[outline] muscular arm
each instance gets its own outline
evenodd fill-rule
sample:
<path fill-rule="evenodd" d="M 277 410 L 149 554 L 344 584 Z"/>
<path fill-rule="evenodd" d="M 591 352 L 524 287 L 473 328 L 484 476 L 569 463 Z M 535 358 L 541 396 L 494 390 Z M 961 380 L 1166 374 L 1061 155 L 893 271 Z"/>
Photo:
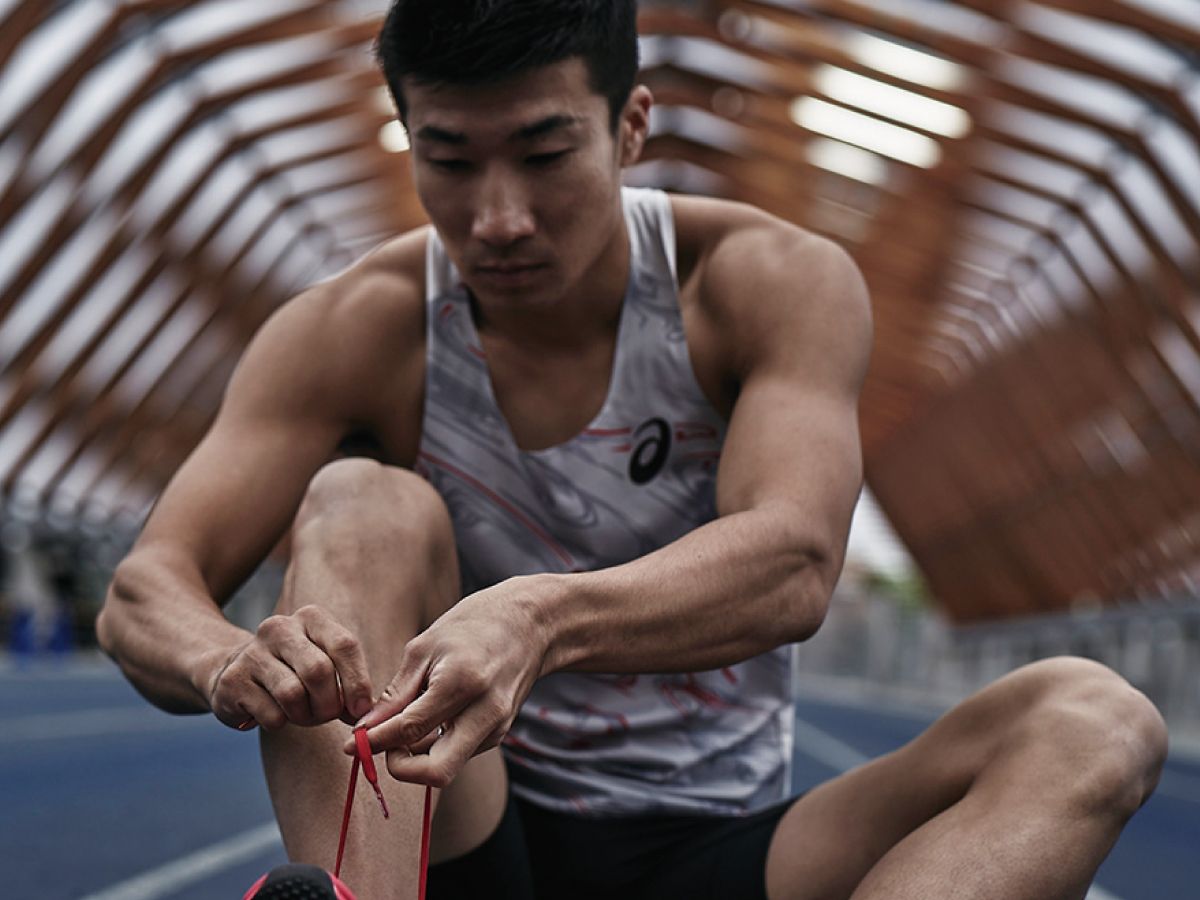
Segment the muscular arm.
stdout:
<path fill-rule="evenodd" d="M 740 320 L 732 324 L 742 381 L 721 458 L 717 490 L 719 518 L 655 552 L 624 565 L 589 573 L 544 577 L 549 597 L 541 612 L 551 636 L 546 670 L 637 671 L 698 671 L 728 665 L 787 642 L 808 639 L 819 627 L 841 568 L 851 515 L 861 486 L 861 460 L 857 420 L 857 396 L 865 372 L 870 338 L 869 311 L 862 280 L 845 254 L 824 242 L 805 250 L 790 229 L 747 233 L 727 240 L 708 265 L 706 289 L 734 299 Z"/>
<path fill-rule="evenodd" d="M 372 362 L 360 343 L 378 323 L 356 321 L 364 305 L 353 294 L 371 289 L 369 284 L 351 281 L 340 296 L 337 283 L 321 286 L 284 306 L 255 337 L 235 372 L 214 425 L 165 490 L 129 556 L 118 567 L 96 628 L 101 644 L 141 692 L 164 709 L 181 712 L 209 710 L 214 679 L 231 656 L 254 637 L 225 619 L 220 608 L 240 582 L 258 565 L 290 525 L 311 477 L 330 457 L 342 435 L 361 422 L 363 398 L 378 395 L 362 388 Z"/>
<path fill-rule="evenodd" d="M 727 312 L 724 321 L 740 386 L 718 471 L 718 518 L 659 550 L 626 564 L 589 573 L 535 575 L 512 579 L 466 598 L 409 647 L 412 651 L 381 705 L 366 719 L 378 746 L 410 743 L 446 718 L 458 716 L 461 732 L 477 728 L 485 746 L 501 736 L 535 677 L 563 669 L 611 672 L 696 671 L 725 666 L 817 631 L 841 567 L 849 525 L 862 477 L 856 403 L 869 356 L 870 319 L 865 287 L 852 261 L 834 245 L 772 221 L 725 237 L 705 263 L 701 300 Z M 395 760 L 392 771 L 436 783 L 452 770 L 469 741 L 466 735 L 429 756 Z M 469 651 L 463 638 L 486 648 L 473 677 L 439 679 L 438 659 Z M 505 694 L 483 705 L 507 711 L 499 725 L 466 700 L 484 684 Z M 408 705 L 424 686 L 426 694 Z M 521 668 L 534 660 L 536 671 Z"/>

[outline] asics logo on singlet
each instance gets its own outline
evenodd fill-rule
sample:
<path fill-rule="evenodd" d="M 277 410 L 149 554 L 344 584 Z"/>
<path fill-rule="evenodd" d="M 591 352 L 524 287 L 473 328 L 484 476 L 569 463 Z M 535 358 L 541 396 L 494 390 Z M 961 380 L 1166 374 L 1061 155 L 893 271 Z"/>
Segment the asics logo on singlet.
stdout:
<path fill-rule="evenodd" d="M 639 485 L 647 483 L 659 473 L 665 464 L 669 455 L 671 442 L 671 426 L 666 420 L 656 417 L 643 422 L 634 432 L 634 446 L 631 453 L 629 465 L 629 477 L 634 483 Z"/>

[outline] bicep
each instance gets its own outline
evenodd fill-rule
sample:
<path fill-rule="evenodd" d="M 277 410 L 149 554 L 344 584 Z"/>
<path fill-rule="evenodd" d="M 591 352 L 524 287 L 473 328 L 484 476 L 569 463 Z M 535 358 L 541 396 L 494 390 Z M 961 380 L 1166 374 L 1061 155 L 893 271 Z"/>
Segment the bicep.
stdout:
<path fill-rule="evenodd" d="M 195 571 L 213 597 L 222 601 L 249 575 L 289 527 L 311 477 L 330 456 L 345 431 L 345 422 L 318 384 L 319 373 L 305 367 L 296 347 L 288 345 L 287 327 L 268 325 L 238 366 L 212 427 L 168 484 L 155 507 L 138 542 L 138 550 L 164 556 Z"/>
<path fill-rule="evenodd" d="M 826 248 L 808 294 L 797 297 L 792 278 L 781 278 L 777 288 L 762 283 L 756 296 L 773 296 L 774 303 L 756 305 L 750 314 L 760 316 L 758 324 L 739 331 L 749 359 L 730 423 L 718 479 L 718 508 L 722 515 L 772 505 L 786 505 L 786 516 L 808 548 L 817 556 L 826 557 L 839 567 L 863 474 L 858 418 L 858 397 L 869 360 L 871 337 L 870 311 L 865 287 L 852 261 L 839 250 Z"/>
<path fill-rule="evenodd" d="M 817 549 L 840 550 L 862 482 L 862 465 L 856 405 L 851 399 L 836 393 L 804 387 L 782 377 L 763 377 L 747 383 L 739 396 L 722 455 L 718 481 L 718 511 L 724 515 L 776 504 L 786 504 L 798 527 Z"/>
<path fill-rule="evenodd" d="M 254 419 L 220 418 L 177 472 L 156 504 L 139 541 L 139 547 L 181 558 L 193 566 L 212 596 L 222 602 L 261 562 L 290 525 L 310 478 L 331 454 L 340 432 L 316 422 L 297 422 L 275 417 Z"/>

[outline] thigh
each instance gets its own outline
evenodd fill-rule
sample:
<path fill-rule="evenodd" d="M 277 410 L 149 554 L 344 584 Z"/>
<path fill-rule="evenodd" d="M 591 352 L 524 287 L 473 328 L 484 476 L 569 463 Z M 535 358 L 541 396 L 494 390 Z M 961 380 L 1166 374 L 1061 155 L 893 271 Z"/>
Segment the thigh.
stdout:
<path fill-rule="evenodd" d="M 909 744 L 819 786 L 795 802 L 780 822 L 768 854 L 767 881 L 771 900 L 849 897 L 862 879 L 885 854 L 913 832 L 964 798 L 980 781 L 985 769 L 1027 742 L 1032 735 L 1046 741 L 1048 715 L 1051 722 L 1059 717 L 1058 697 L 1079 694 L 1084 706 L 1094 706 L 1093 683 L 1103 688 L 1118 679 L 1096 664 L 1078 660 L 1051 660 L 1024 666 L 976 693 L 945 714 Z"/>
<path fill-rule="evenodd" d="M 904 837 L 956 801 L 962 794 L 945 790 L 927 770 L 916 765 L 917 755 L 910 746 L 872 761 L 824 783 L 794 801 L 778 823 L 764 865 L 769 900 L 830 900 L 848 897 L 873 865 Z"/>
<path fill-rule="evenodd" d="M 948 712 L 910 743 L 816 787 L 794 802 L 780 822 L 767 858 L 768 895 L 773 900 L 796 900 L 848 898 L 869 870 L 902 839 L 963 798 L 1011 716 L 1009 706 L 1013 699 L 995 685 Z"/>
<path fill-rule="evenodd" d="M 497 829 L 507 815 L 506 804 L 510 804 L 507 777 L 499 748 L 494 748 L 470 760 L 451 784 L 439 792 L 431 828 L 430 861 L 435 864 L 463 856 L 483 844 Z"/>

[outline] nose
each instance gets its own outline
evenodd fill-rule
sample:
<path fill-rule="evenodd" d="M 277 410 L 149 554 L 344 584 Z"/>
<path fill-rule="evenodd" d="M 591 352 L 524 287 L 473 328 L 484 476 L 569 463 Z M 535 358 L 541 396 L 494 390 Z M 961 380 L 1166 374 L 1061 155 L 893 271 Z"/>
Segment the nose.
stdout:
<path fill-rule="evenodd" d="M 534 234 L 535 221 L 526 192 L 525 186 L 511 173 L 494 171 L 487 174 L 482 183 L 472 226 L 472 238 L 495 247 L 507 246 Z"/>

